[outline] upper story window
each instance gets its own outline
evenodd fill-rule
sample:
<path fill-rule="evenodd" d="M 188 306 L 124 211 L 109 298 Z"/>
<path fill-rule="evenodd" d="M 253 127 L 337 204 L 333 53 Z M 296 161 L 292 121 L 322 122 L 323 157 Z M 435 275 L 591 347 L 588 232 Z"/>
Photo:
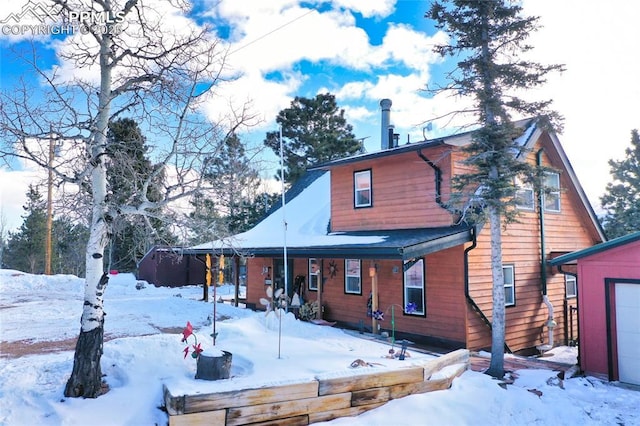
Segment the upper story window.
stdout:
<path fill-rule="evenodd" d="M 372 182 L 371 169 L 368 170 L 358 171 L 354 173 L 354 204 L 355 208 L 368 207 L 372 206 Z"/>
<path fill-rule="evenodd" d="M 577 283 L 576 276 L 567 274 L 565 274 L 566 299 L 567 298 L 573 298 L 577 297 Z"/>
<path fill-rule="evenodd" d="M 352 294 L 362 294 L 361 275 L 361 263 L 360 259 L 345 259 L 345 293 Z"/>
<path fill-rule="evenodd" d="M 310 258 L 308 267 L 309 271 L 309 285 L 308 283 L 309 290 L 317 291 L 318 287 L 320 271 L 320 267 L 317 259 L 313 258 Z"/>
<path fill-rule="evenodd" d="M 545 211 L 560 212 L 560 185 L 559 174 L 555 172 L 546 172 L 545 175 L 545 180 L 544 184 L 546 189 L 551 192 L 546 192 L 543 197 L 543 202 Z"/>
<path fill-rule="evenodd" d="M 517 177 L 515 178 L 516 194 L 516 204 L 517 208 L 521 209 L 534 210 L 534 192 L 533 185 L 529 182 L 524 182 L 521 178 Z"/>
<path fill-rule="evenodd" d="M 560 212 L 560 187 L 559 174 L 555 172 L 546 172 L 544 179 L 545 194 L 543 194 L 543 204 L 545 211 Z M 520 177 L 515 178 L 516 193 L 515 197 L 517 209 L 532 210 L 535 208 L 535 191 L 532 183 L 526 182 Z"/>
<path fill-rule="evenodd" d="M 504 284 L 505 302 L 505 306 L 515 306 L 515 273 L 513 265 L 503 265 Z"/>

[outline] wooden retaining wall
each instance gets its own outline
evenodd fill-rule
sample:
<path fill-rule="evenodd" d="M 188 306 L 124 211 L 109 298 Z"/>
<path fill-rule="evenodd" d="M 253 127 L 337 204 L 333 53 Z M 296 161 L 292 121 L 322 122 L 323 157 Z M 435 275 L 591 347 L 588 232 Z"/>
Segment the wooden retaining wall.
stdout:
<path fill-rule="evenodd" d="M 454 378 L 462 374 L 469 366 L 469 351 L 463 348 L 426 362 L 422 365 L 385 369 L 367 368 L 366 374 L 358 369 L 358 374 L 335 377 L 328 374 L 324 378 L 321 374 L 314 380 L 280 386 L 275 386 L 205 394 L 173 396 L 168 388 L 164 385 L 164 400 L 169 416 L 169 426 L 206 424 L 211 425 L 306 425 L 342 417 L 355 416 L 380 406 L 391 400 L 414 394 L 446 389 L 450 387 Z"/>

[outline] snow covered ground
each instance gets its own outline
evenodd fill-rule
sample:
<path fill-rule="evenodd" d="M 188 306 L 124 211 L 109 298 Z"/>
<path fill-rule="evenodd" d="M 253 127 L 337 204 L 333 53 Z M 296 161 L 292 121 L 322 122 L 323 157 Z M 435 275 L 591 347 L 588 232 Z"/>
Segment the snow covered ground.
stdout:
<path fill-rule="evenodd" d="M 216 304 L 218 337 L 215 348 L 211 345 L 213 303 L 201 302 L 202 289 L 197 287 L 159 288 L 149 285 L 137 290 L 135 278 L 129 274 L 112 275 L 105 297 L 105 342 L 101 368 L 111 391 L 95 400 L 64 398 L 63 390 L 73 364 L 73 342 L 78 333 L 84 281 L 67 275 L 47 277 L 0 269 L 0 340 L 2 344 L 0 363 L 0 425 L 166 425 L 168 418 L 162 410 L 162 383 L 169 383 L 187 391 L 208 392 L 259 383 L 272 384 L 313 376 L 320 373 L 348 371 L 350 363 L 357 359 L 385 365 L 416 362 L 431 355 L 414 352 L 407 361 L 385 359 L 390 345 L 360 338 L 334 328 L 318 326 L 298 321 L 290 315 L 281 319 L 220 303 Z M 504 424 L 552 425 L 561 424 L 604 425 L 640 425 L 640 391 L 601 381 L 592 377 L 578 377 L 561 381 L 552 370 L 519 370 L 514 372 L 515 382 L 504 389 L 498 382 L 481 373 L 468 371 L 454 381 L 452 389 L 405 397 L 354 418 L 336 419 L 327 425 L 364 425 L 435 424 L 439 425 Z M 191 322 L 206 351 L 224 349 L 233 353 L 232 379 L 213 382 L 194 380 L 195 360 L 183 357 L 182 329 L 187 321 Z M 557 355 L 548 359 L 561 362 L 575 359 L 575 350 L 562 347 L 553 351 Z M 230 298 L 231 288 L 219 288 L 218 293 Z"/>

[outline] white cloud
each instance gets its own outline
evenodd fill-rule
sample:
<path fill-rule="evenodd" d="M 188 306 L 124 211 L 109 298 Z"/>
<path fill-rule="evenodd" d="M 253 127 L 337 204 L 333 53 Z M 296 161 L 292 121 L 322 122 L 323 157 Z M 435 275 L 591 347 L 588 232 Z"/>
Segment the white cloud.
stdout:
<path fill-rule="evenodd" d="M 4 168 L 0 168 L 0 216 L 3 216 L 6 221 L 7 230 L 14 230 L 18 228 L 22 222 L 21 216 L 24 212 L 22 206 L 26 204 L 27 199 L 26 194 L 30 183 L 38 182 L 39 178 L 37 173 L 31 170 L 11 171 Z"/>
<path fill-rule="evenodd" d="M 274 129 L 277 112 L 289 106 L 291 99 L 316 76 L 303 74 L 301 63 L 306 60 L 317 68 L 325 66 L 323 86 L 318 92 L 333 92 L 355 126 L 357 137 L 372 136 L 366 141 L 379 146 L 379 99 L 389 98 L 393 101 L 392 120 L 403 141 L 409 132 L 412 140 L 422 139 L 422 126 L 426 120 L 461 108 L 460 99 L 440 95 L 433 98 L 421 91 L 431 79 L 434 65 L 441 60 L 431 51 L 433 44 L 446 42 L 446 34 L 440 33 L 430 36 L 405 24 L 384 24 L 382 43 L 374 46 L 365 31 L 356 26 L 355 12 L 365 17 L 377 19 L 389 16 L 398 2 L 391 0 L 336 0 L 316 10 L 297 0 L 248 0 L 220 1 L 210 0 L 210 16 L 227 23 L 230 31 L 228 64 L 230 74 L 240 75 L 236 81 L 220 85 L 205 110 L 210 118 L 224 117 L 231 105 L 237 107 L 249 101 L 260 123 L 251 129 L 255 132 Z M 640 12 L 640 3 L 623 0 L 616 0 L 604 7 L 597 0 L 523 0 L 525 14 L 541 15 L 542 30 L 532 36 L 534 58 L 545 63 L 565 63 L 568 71 L 551 78 L 545 87 L 534 93 L 537 98 L 554 98 L 555 108 L 567 118 L 561 140 L 582 183 L 595 207 L 609 177 L 607 159 L 622 157 L 630 139 L 630 130 L 639 127 L 638 106 L 640 95 L 640 61 L 637 54 L 640 29 L 636 22 Z M 167 2 L 155 0 L 154 5 L 167 28 L 186 28 L 193 24 L 180 14 L 167 14 Z M 337 88 L 332 74 L 357 71 L 353 80 Z M 85 78 L 96 74 L 92 70 L 82 71 L 63 63 L 61 70 L 68 76 L 82 74 Z M 439 119 L 435 124 L 434 137 L 447 122 Z M 461 124 L 459 120 L 449 124 L 449 129 Z"/>
<path fill-rule="evenodd" d="M 360 13 L 366 18 L 375 17 L 385 18 L 394 12 L 396 0 L 334 0 L 333 3 L 338 6 L 346 8 Z"/>

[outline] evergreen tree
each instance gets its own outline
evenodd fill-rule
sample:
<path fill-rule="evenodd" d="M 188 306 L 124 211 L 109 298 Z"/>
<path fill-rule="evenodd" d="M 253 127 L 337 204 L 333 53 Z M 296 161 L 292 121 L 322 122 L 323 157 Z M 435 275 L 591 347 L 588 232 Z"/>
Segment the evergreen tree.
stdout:
<path fill-rule="evenodd" d="M 206 174 L 206 178 L 212 185 L 217 204 L 221 211 L 221 215 L 225 216 L 225 224 L 229 233 L 233 234 L 246 230 L 246 211 L 247 200 L 252 198 L 260 182 L 259 173 L 251 164 L 241 140 L 235 134 L 231 134 L 224 142 L 218 155 L 211 159 Z"/>
<path fill-rule="evenodd" d="M 7 220 L 6 216 L 2 207 L 0 207 L 0 268 L 4 268 L 4 262 L 3 258 L 7 243 L 8 232 L 7 225 Z"/>
<path fill-rule="evenodd" d="M 352 126 L 348 124 L 344 116 L 344 110 L 338 108 L 334 95 L 327 93 L 318 95 L 312 99 L 297 97 L 291 102 L 291 106 L 279 112 L 276 120 L 282 129 L 284 174 L 286 183 L 293 184 L 305 172 L 307 167 L 313 164 L 345 157 L 360 152 L 362 148 L 361 143 L 357 140 L 352 132 Z M 270 147 L 279 158 L 280 155 L 280 131 L 268 132 L 264 141 L 265 146 Z M 275 178 L 280 180 L 279 173 Z"/>
<path fill-rule="evenodd" d="M 155 167 L 147 157 L 146 140 L 136 122 L 130 119 L 125 118 L 109 123 L 106 152 L 110 159 L 107 169 L 108 189 L 112 201 L 120 205 L 139 206 L 143 199 L 142 195 L 146 192 L 146 198 L 153 202 L 160 199 L 160 187 L 165 175 Z M 112 224 L 113 237 L 108 247 L 109 261 L 109 268 L 127 271 L 135 270 L 139 261 L 153 245 L 162 241 L 172 241 L 171 235 L 166 225 L 154 216 L 160 217 L 160 212 L 152 210 L 145 216 L 120 216 Z M 157 175 L 152 184 L 145 187 L 145 183 L 153 174 Z"/>
<path fill-rule="evenodd" d="M 4 254 L 4 261 L 7 268 L 19 270 L 31 273 L 44 273 L 45 239 L 46 241 L 46 207 L 41 195 L 36 186 L 30 185 L 27 194 L 27 202 L 23 207 L 25 213 L 23 216 L 23 222 L 18 230 L 14 234 L 10 231 L 6 250 Z"/>
<path fill-rule="evenodd" d="M 225 229 L 221 229 L 223 221 L 214 201 L 203 193 L 199 192 L 193 195 L 191 202 L 192 210 L 189 214 L 188 225 L 188 230 L 190 234 L 187 239 L 187 244 L 195 245 L 213 241 L 228 233 Z"/>
<path fill-rule="evenodd" d="M 609 160 L 610 172 L 614 181 L 607 184 L 606 193 L 601 199 L 602 208 L 607 211 L 603 223 L 608 238 L 616 238 L 634 232 L 640 231 L 640 136 L 637 129 L 631 131 L 631 146 L 625 150 L 626 159 L 619 161 Z"/>
<path fill-rule="evenodd" d="M 85 275 L 85 268 L 84 249 L 86 246 L 89 234 L 88 228 L 84 225 L 72 222 L 64 217 L 53 221 L 53 255 L 52 268 L 54 273 L 72 274 L 81 277 Z"/>
<path fill-rule="evenodd" d="M 452 0 L 434 2 L 425 16 L 435 20 L 437 28 L 445 30 L 451 37 L 451 44 L 436 46 L 435 51 L 444 56 L 458 57 L 458 69 L 449 75 L 451 83 L 447 88 L 472 97 L 474 101 L 473 112 L 482 128 L 473 134 L 472 141 L 466 148 L 468 155 L 467 163 L 476 170 L 453 182 L 458 190 L 475 190 L 470 202 L 483 210 L 489 222 L 491 234 L 491 265 L 493 281 L 493 295 L 491 361 L 487 374 L 501 379 L 504 375 L 505 309 L 501 233 L 503 221 L 514 218 L 515 177 L 520 175 L 531 181 L 541 173 L 517 158 L 523 151 L 513 140 L 518 134 L 512 122 L 511 113 L 555 117 L 556 115 L 547 111 L 550 101 L 528 103 L 518 97 L 518 93 L 543 82 L 545 73 L 562 68 L 558 65 L 546 66 L 531 62 L 520 60 L 517 56 L 531 48 L 525 42 L 530 33 L 537 29 L 537 17 L 522 17 L 522 8 L 515 3 L 502 0 Z"/>
<path fill-rule="evenodd" d="M 218 155 L 210 159 L 205 176 L 212 186 L 213 198 L 204 202 L 200 199 L 201 205 L 208 213 L 212 219 L 217 218 L 217 230 L 222 233 L 218 237 L 224 234 L 236 234 L 250 229 L 261 216 L 257 216 L 255 205 L 263 202 L 264 196 L 258 193 L 261 182 L 258 171 L 253 165 L 241 141 L 237 135 L 231 134 L 224 142 Z M 217 212 L 213 213 L 216 208 Z"/>

